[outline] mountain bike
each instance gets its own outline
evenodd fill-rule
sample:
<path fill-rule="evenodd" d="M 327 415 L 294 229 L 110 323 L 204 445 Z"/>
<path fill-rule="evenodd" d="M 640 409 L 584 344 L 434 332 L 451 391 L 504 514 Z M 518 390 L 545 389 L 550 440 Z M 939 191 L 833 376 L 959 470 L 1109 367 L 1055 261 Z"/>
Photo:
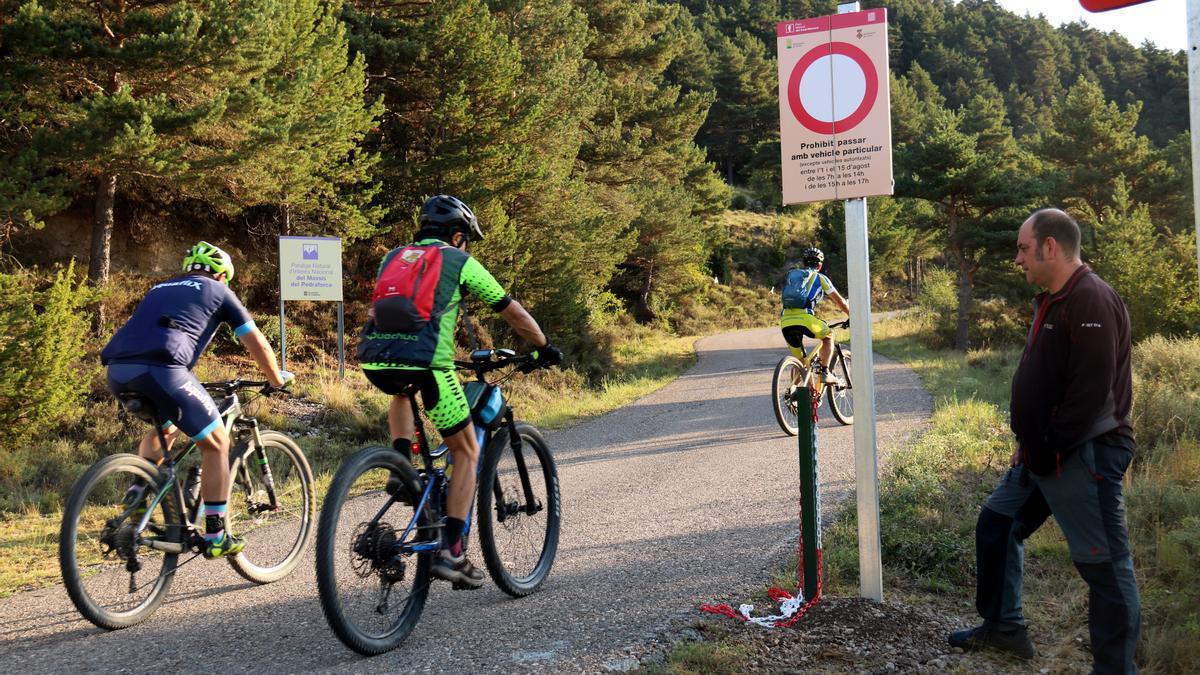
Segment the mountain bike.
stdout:
<path fill-rule="evenodd" d="M 853 389 L 851 374 L 851 350 L 835 340 L 829 369 L 841 382 L 835 386 L 825 382 L 815 373 L 814 368 L 819 362 L 820 341 L 817 341 L 801 360 L 790 354 L 781 359 L 774 370 L 772 390 L 773 408 L 780 427 L 788 434 L 794 436 L 798 434 L 798 413 L 795 393 L 800 387 L 807 386 L 813 391 L 813 400 L 818 402 L 823 392 L 833 415 L 842 425 L 850 425 L 854 422 Z M 849 328 L 849 319 L 828 325 L 832 328 Z"/>
<path fill-rule="evenodd" d="M 441 548 L 448 480 L 454 468 L 444 443 L 431 451 L 420 420 L 414 395 L 409 395 L 416 429 L 412 464 L 393 447 L 366 447 L 346 460 L 335 475 L 322 508 L 317 535 L 317 581 L 323 611 L 332 629 L 347 647 L 367 656 L 394 650 L 415 629 L 430 590 L 433 557 Z M 457 368 L 475 373 L 476 379 L 465 387 L 480 448 L 476 517 L 479 522 L 479 541 L 490 577 L 509 596 L 521 597 L 538 590 L 550 573 L 556 553 L 561 523 L 561 504 L 557 472 L 551 452 L 537 428 L 516 420 L 498 385 L 519 371 L 532 371 L 532 358 L 507 349 L 473 351 L 470 361 L 455 361 Z M 400 476 L 403 486 L 392 495 L 384 488 L 391 473 Z M 515 370 L 490 383 L 485 374 L 511 367 Z M 463 544 L 471 525 L 469 514 Z"/>
<path fill-rule="evenodd" d="M 124 393 L 117 398 L 128 411 L 157 427 L 163 458 L 157 465 L 134 454 L 122 453 L 105 457 L 87 470 L 72 489 L 64 514 L 59 539 L 59 561 L 67 592 L 78 611 L 93 624 L 106 629 L 126 628 L 146 620 L 165 598 L 178 568 L 199 556 L 203 550 L 199 455 L 195 442 L 176 454 L 170 451 L 163 430 L 165 423 L 148 398 Z M 230 439 L 230 487 L 225 528 L 246 538 L 246 549 L 227 560 L 241 576 L 254 583 L 269 583 L 285 577 L 295 568 L 309 543 L 315 512 L 313 476 L 305 456 L 293 440 L 278 432 L 260 429 L 257 419 L 244 413 L 244 405 L 258 397 L 285 391 L 271 387 L 267 381 L 234 380 L 202 384 L 214 396 Z M 181 564 L 178 557 L 189 552 L 194 554 Z M 238 392 L 252 392 L 243 403 Z M 146 486 L 139 492 L 128 490 L 134 485 Z"/>

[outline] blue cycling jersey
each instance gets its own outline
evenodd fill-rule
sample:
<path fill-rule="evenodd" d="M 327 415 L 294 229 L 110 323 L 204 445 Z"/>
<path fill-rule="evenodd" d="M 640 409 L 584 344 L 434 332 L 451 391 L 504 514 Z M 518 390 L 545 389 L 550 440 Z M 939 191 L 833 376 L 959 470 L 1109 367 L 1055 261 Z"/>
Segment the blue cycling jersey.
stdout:
<path fill-rule="evenodd" d="M 189 274 L 160 283 L 152 287 L 137 307 L 127 323 L 119 329 L 101 353 L 102 364 L 125 363 L 193 368 L 199 357 L 207 347 L 220 323 L 228 323 L 239 337 L 253 329 L 255 325 L 249 313 L 228 286 L 205 275 Z"/>

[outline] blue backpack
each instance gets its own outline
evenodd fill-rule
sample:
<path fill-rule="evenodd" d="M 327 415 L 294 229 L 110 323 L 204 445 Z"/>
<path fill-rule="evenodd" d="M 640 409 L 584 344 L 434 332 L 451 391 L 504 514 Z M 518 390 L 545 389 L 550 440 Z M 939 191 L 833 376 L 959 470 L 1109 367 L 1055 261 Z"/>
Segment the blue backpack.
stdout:
<path fill-rule="evenodd" d="M 818 296 L 822 290 L 822 286 L 817 269 L 792 269 L 787 275 L 782 294 L 782 304 L 785 309 L 811 309 Z"/>

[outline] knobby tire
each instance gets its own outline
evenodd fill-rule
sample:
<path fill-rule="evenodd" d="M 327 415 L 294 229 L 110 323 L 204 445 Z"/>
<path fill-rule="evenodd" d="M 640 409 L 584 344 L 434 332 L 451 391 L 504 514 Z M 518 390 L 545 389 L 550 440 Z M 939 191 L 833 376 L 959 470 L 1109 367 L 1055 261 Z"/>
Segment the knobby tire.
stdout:
<path fill-rule="evenodd" d="M 557 471 L 550 451 L 539 431 L 530 425 L 519 422 L 515 426 L 521 442 L 521 453 L 534 498 L 532 504 L 536 512 L 531 514 L 515 453 L 511 445 L 509 427 L 501 427 L 484 451 L 479 483 L 477 514 L 481 547 L 490 576 L 501 590 L 513 597 L 523 597 L 535 591 L 544 583 L 550 572 L 556 555 L 561 526 L 561 499 Z M 533 550 L 537 544 L 540 539 L 540 548 L 526 560 L 517 561 L 519 549 Z M 525 534 L 528 547 L 509 545 Z M 500 512 L 504 512 L 504 522 L 500 520 Z"/>

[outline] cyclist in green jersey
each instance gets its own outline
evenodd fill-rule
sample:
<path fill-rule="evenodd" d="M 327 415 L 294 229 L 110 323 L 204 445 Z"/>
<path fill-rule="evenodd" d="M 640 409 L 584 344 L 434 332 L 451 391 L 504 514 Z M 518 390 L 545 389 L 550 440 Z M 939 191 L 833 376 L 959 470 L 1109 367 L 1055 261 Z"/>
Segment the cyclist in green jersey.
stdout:
<path fill-rule="evenodd" d="M 426 200 L 419 215 L 419 230 L 414 243 L 391 250 L 382 260 L 378 275 L 381 281 L 392 263 L 418 263 L 422 272 L 433 278 L 415 278 L 411 293 L 419 296 L 375 300 L 358 348 L 358 358 L 365 375 L 375 386 L 392 397 L 387 420 L 394 448 L 410 459 L 414 425 L 408 394 L 419 389 L 424 409 L 447 443 L 455 469 L 448 490 L 443 546 L 434 562 L 433 575 L 474 589 L 482 585 L 484 574 L 465 557 L 461 535 L 476 491 L 476 468 L 480 451 L 465 395 L 454 368 L 454 335 L 464 292 L 472 293 L 500 314 L 519 336 L 535 346 L 535 363 L 540 366 L 558 365 L 563 353 L 552 345 L 532 316 L 509 296 L 484 266 L 466 252 L 469 242 L 484 238 L 477 218 L 466 204 L 452 196 L 438 195 Z M 399 487 L 399 480 L 391 480 L 387 489 L 393 492 Z"/>

